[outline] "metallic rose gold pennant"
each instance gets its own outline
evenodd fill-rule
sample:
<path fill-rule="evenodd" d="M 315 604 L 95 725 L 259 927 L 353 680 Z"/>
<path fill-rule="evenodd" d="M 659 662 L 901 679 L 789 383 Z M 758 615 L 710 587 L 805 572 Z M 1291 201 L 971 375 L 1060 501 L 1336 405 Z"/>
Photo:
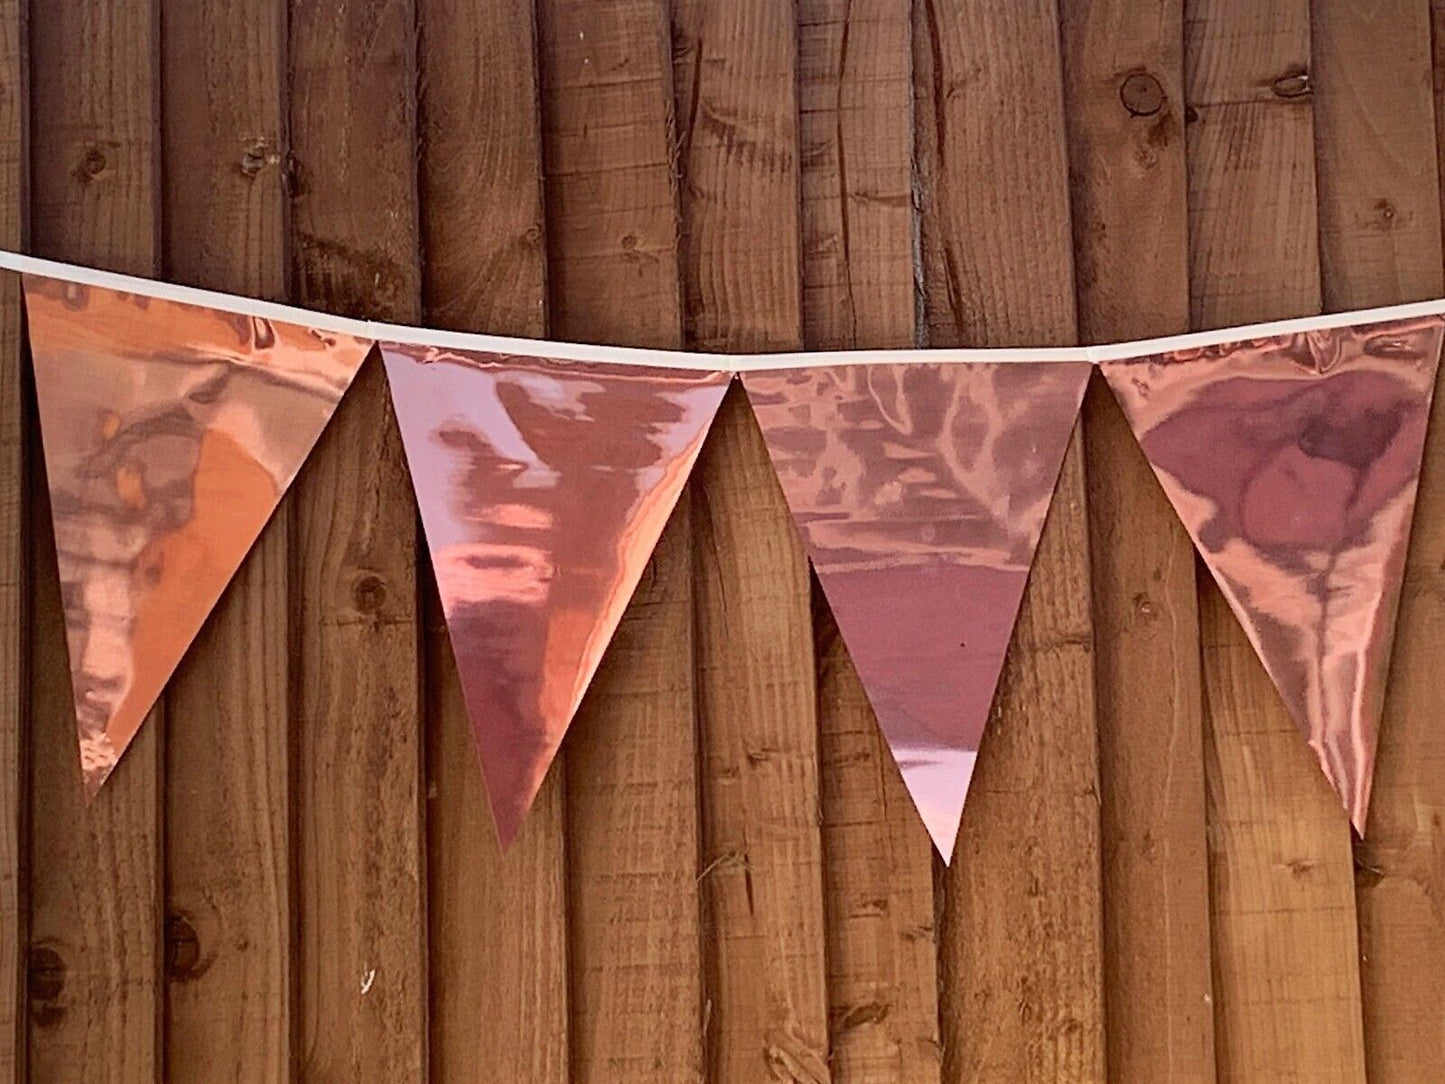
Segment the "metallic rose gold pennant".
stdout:
<path fill-rule="evenodd" d="M 103 785 L 294 477 L 371 347 L 371 341 L 227 311 L 26 274 L 24 291 L 59 570 L 84 782 L 91 796 Z"/>
<path fill-rule="evenodd" d="M 1091 368 L 1085 362 L 845 365 L 745 373 L 743 379 L 785 494 L 837 624 L 920 815 L 945 861 L 952 853 L 975 760 L 1035 551 Z"/>
<path fill-rule="evenodd" d="M 586 363 L 383 343 L 382 350 L 439 590 L 500 841 L 504 847 L 516 836 L 690 473 L 731 376 L 723 372 Z"/>
<path fill-rule="evenodd" d="M 1105 363 L 1102 368 L 1154 470 L 1359 832 L 1365 826 L 1390 650 L 1442 336 L 1441 318 L 1429 318 L 1319 330 Z"/>

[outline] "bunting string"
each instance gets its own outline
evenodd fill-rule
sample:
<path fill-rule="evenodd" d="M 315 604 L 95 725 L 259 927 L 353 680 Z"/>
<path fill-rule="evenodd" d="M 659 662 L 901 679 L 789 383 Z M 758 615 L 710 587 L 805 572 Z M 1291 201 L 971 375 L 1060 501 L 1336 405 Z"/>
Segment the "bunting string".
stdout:
<path fill-rule="evenodd" d="M 1363 833 L 1403 568 L 1445 328 L 1445 299 L 1101 346 L 724 355 L 554 343 L 381 324 L 0 252 L 0 269 L 22 275 L 84 786 L 92 796 L 103 785 L 298 472 L 371 349 L 380 349 L 501 845 L 518 833 L 734 379 L 748 396 L 789 509 L 904 781 L 941 856 L 952 855 L 973 768 L 1057 478 L 1093 368 L 1100 368 L 1158 478 L 1356 828 Z"/>

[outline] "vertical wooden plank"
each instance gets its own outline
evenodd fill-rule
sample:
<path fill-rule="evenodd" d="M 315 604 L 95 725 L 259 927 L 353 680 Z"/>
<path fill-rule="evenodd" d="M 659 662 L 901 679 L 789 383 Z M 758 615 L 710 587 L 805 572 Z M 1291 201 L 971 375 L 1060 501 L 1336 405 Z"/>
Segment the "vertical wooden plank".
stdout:
<path fill-rule="evenodd" d="M 420 717 L 414 503 L 380 361 L 374 355 L 363 368 L 298 481 L 294 506 L 297 530 L 293 577 L 300 594 L 297 660 L 299 763 L 297 802 L 299 929 L 299 1035 L 303 1077 L 316 1080 L 388 1081 L 425 1079 L 427 961 L 420 781 L 423 737 Z M 291 4 L 290 115 L 296 164 L 293 223 L 298 296 L 305 305 L 336 312 L 402 320 L 415 317 L 421 307 L 415 161 L 415 14 L 410 0 L 329 0 Z"/>
<path fill-rule="evenodd" d="M 702 1072 L 702 1007 L 699 950 L 696 733 L 693 718 L 690 496 L 684 492 L 567 739 L 568 918 L 570 930 L 572 1079 L 576 1081 L 698 1081 Z M 657 347 L 680 346 L 682 322 L 678 274 L 676 202 L 672 169 L 672 87 L 666 5 L 658 0 L 549 0 L 540 7 L 552 334 L 560 338 Z"/>
<path fill-rule="evenodd" d="M 1445 1078 L 1445 1025 L 1437 1008 L 1445 994 L 1445 923 L 1435 902 L 1445 890 L 1445 874 L 1435 857 L 1445 840 L 1445 744 L 1436 722 L 1445 614 L 1445 486 L 1445 397 L 1437 395 L 1407 565 L 1367 834 L 1355 850 L 1366 1068 L 1373 1083 Z M 1437 120 L 1431 98 L 1430 9 L 1426 0 L 1377 0 L 1367 3 L 1318 0 L 1313 4 L 1312 47 L 1316 94 L 1314 107 L 1323 297 L 1326 309 L 1347 309 L 1436 297 L 1444 292 L 1439 178 L 1434 145 Z"/>
<path fill-rule="evenodd" d="M 1121 1080 L 1211 1081 L 1215 1080 L 1199 646 L 1193 545 L 1155 479 L 1106 384 L 1096 380 L 1085 403 L 1084 424 L 1090 527 L 1103 858 L 1105 1023 L 1109 1073 Z M 1189 304 L 1182 34 L 1183 0 L 1156 5 L 1147 11 L 1119 0 L 1062 0 L 1061 9 L 1079 325 L 1085 342 L 1174 334 L 1189 329 Z"/>
<path fill-rule="evenodd" d="M 814 587 L 814 618 L 818 673 L 819 748 L 824 843 L 831 1068 L 835 1082 L 938 1081 L 941 1063 L 938 1029 L 932 845 L 904 785 L 821 593 Z M 804 338 L 810 349 L 909 347 L 915 336 L 915 222 L 912 187 L 912 72 L 910 4 L 897 0 L 803 0 L 798 7 Z"/>
<path fill-rule="evenodd" d="M 1216 1055 L 1220 1076 L 1235 1079 L 1361 1080 L 1364 1072 L 1353 882 L 1348 821 L 1219 590 L 1201 568 L 1201 631 L 1206 720 L 1206 774 L 1209 803 Z M 1192 319 L 1196 326 L 1209 327 L 1314 313 L 1320 306 L 1308 5 L 1300 0 L 1241 5 L 1219 0 L 1190 0 L 1186 17 L 1186 101 L 1191 119 L 1188 162 L 1190 215 Z"/>
<path fill-rule="evenodd" d="M 289 500 L 278 509 L 177 671 L 167 695 L 166 804 L 166 1068 L 173 1079 L 287 1080 L 290 1069 L 292 1032 L 288 593 Z M 283 8 L 275 0 L 163 1 L 161 9 L 164 161 L 164 266 L 166 279 L 253 296 L 284 298 L 287 270 L 284 206 Z"/>
<path fill-rule="evenodd" d="M 1316 0 L 1311 4 L 1315 134 L 1323 305 L 1328 312 L 1439 296 L 1442 291 L 1439 173 L 1434 152 L 1435 114 L 1432 99 L 1430 0 Z"/>
<path fill-rule="evenodd" d="M 561 1083 L 567 1079 L 566 905 L 561 775 L 550 775 L 525 825 L 505 857 L 499 851 L 450 642 L 433 583 L 425 593 L 426 633 L 428 912 L 430 960 L 430 1079 L 436 1084 L 489 1079 Z M 418 3 L 421 145 L 419 182 L 427 321 L 457 329 L 536 337 L 545 333 L 540 134 L 533 7 L 525 0 L 479 5 L 460 0 L 422 0 Z"/>
<path fill-rule="evenodd" d="M 29 1073 L 37 1080 L 156 1081 L 159 1076 L 162 857 L 160 710 L 154 711 L 97 799 L 88 805 L 80 785 L 75 726 L 48 501 L 39 482 L 32 489 L 32 563 L 35 585 L 31 651 L 31 840 Z M 32 237 L 38 254 L 146 276 L 157 270 L 158 203 L 157 10 L 152 0 L 80 0 L 62 5 L 36 5 L 32 13 Z"/>
<path fill-rule="evenodd" d="M 709 1017 L 707 1056 L 712 1080 L 828 1079 L 828 1031 L 816 700 L 807 565 L 755 422 L 739 388 L 724 403 L 700 462 L 696 521 L 699 708 L 704 835 L 704 901 L 710 926 L 705 947 Z M 796 37 L 795 12 L 789 5 L 743 0 L 723 6 L 680 0 L 673 5 L 685 261 L 684 282 L 688 342 L 702 349 L 797 349 L 802 337 Z"/>
<path fill-rule="evenodd" d="M 940 958 L 944 1079 L 952 1081 L 1096 1081 L 1104 1078 L 1098 770 L 1094 715 L 1088 542 L 1081 440 L 1075 432 L 1046 525 L 972 786 L 956 854 L 944 881 Z M 921 7 L 916 50 L 927 325 L 933 345 L 1008 345 L 1070 342 L 1076 331 L 1057 11 L 1050 0 L 1001 5 L 926 1 Z"/>
<path fill-rule="evenodd" d="M 25 1078 L 24 961 L 28 922 L 25 881 L 27 668 L 24 653 L 28 618 L 26 540 L 29 512 L 26 506 L 27 468 L 22 367 L 22 312 L 18 277 L 6 274 L 0 282 L 0 932 L 0 1042 L 0 1084 L 20 1084 Z M 0 244 L 17 251 L 25 245 L 27 231 L 28 85 L 26 25 L 27 7 L 21 0 L 0 1 L 0 166 Z"/>

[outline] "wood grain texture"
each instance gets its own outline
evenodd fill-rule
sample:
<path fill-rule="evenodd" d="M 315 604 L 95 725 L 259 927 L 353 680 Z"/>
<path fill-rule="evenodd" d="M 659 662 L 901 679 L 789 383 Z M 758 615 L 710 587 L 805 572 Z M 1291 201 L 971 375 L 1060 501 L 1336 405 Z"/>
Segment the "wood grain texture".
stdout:
<path fill-rule="evenodd" d="M 0 278 L 0 932 L 0 1032 L 0 1084 L 20 1084 L 25 1078 L 25 950 L 28 934 L 26 867 L 27 855 L 27 676 L 24 649 L 29 621 L 27 555 L 28 510 L 23 325 L 19 277 L 8 273 Z M 19 251 L 26 243 L 28 213 L 26 182 L 28 171 L 28 42 L 26 37 L 27 7 L 19 0 L 0 1 L 0 84 L 11 89 L 0 98 L 0 245 Z"/>
<path fill-rule="evenodd" d="M 430 962 L 430 1079 L 435 1084 L 493 1079 L 558 1083 L 567 1079 L 567 976 L 564 815 L 560 773 L 549 776 L 525 825 L 505 856 L 499 850 L 444 616 L 429 575 L 425 597 L 426 636 L 428 911 Z M 451 0 L 423 0 L 418 5 L 420 40 L 420 196 L 427 320 L 446 327 L 532 337 L 545 335 L 545 266 L 535 28 L 531 3 L 515 2 L 479 5 Z"/>
<path fill-rule="evenodd" d="M 162 746 L 160 710 L 152 713 L 101 794 L 88 805 L 80 788 L 76 734 L 48 501 L 42 484 L 32 484 L 31 525 L 35 618 L 31 626 L 31 791 L 35 814 L 30 820 L 29 1070 L 32 1080 L 157 1081 L 161 1068 Z M 81 1 L 52 7 L 31 24 L 32 173 L 31 230 L 36 253 L 145 276 L 156 271 L 159 209 L 156 9 L 150 0 Z"/>
<path fill-rule="evenodd" d="M 1445 467 L 1445 401 L 1437 395 L 1406 571 L 1367 833 L 1354 849 L 1366 1068 L 1376 1084 L 1445 1077 L 1445 1025 L 1434 1008 L 1445 995 L 1445 920 L 1435 902 L 1445 890 L 1445 874 L 1435 857 L 1445 840 L 1445 742 L 1438 730 L 1436 679 L 1445 656 L 1440 634 L 1444 628 L 1445 506 L 1433 481 Z M 1316 92 L 1314 105 L 1324 303 L 1327 309 L 1346 309 L 1440 296 L 1445 287 L 1442 271 L 1440 184 L 1434 151 L 1436 119 L 1432 102 L 1429 9 L 1425 0 L 1380 0 L 1366 4 L 1324 0 L 1312 6 L 1312 50 Z M 1387 72 L 1378 60 L 1385 54 L 1392 58 Z"/>
<path fill-rule="evenodd" d="M 682 332 L 678 253 L 678 217 L 671 143 L 673 112 L 668 5 L 662 0 L 612 0 L 604 6 L 582 0 L 539 0 L 548 226 L 548 275 L 555 335 L 568 327 L 594 341 L 641 347 L 677 348 Z"/>
<path fill-rule="evenodd" d="M 703 863 L 708 1068 L 712 1081 L 755 1079 L 827 1080 L 829 1071 L 823 875 L 819 801 L 817 719 L 808 568 L 758 429 L 740 388 L 734 387 L 724 402 L 698 466 L 695 522 L 699 705 L 704 834 Z M 786 5 L 750 0 L 720 6 L 686 0 L 673 5 L 673 41 L 678 105 L 687 342 L 700 349 L 797 349 L 802 337 L 796 12 Z"/>
<path fill-rule="evenodd" d="M 1216 1053 L 1219 1074 L 1227 1079 L 1360 1080 L 1364 1071 L 1353 879 L 1348 821 L 1219 590 L 1202 568 L 1199 574 L 1209 811 Z M 1320 308 L 1312 105 L 1307 69 L 1310 55 L 1309 6 L 1294 0 L 1247 6 L 1215 0 L 1192 0 L 1186 23 L 1186 102 L 1194 121 L 1188 136 L 1192 319 L 1201 328 L 1309 314 Z"/>
<path fill-rule="evenodd" d="M 1428 0 L 1317 0 L 1312 5 L 1311 39 L 1322 299 L 1327 312 L 1438 297 L 1442 291 L 1439 175 L 1436 162 Z"/>
<path fill-rule="evenodd" d="M 566 793 L 571 981 L 572 1079 L 580 1081 L 700 1080 L 702 1071 L 702 1003 L 699 952 L 697 781 L 692 655 L 690 495 L 684 491 L 568 735 Z M 552 331 L 561 339 L 676 348 L 681 338 L 675 183 L 672 171 L 672 89 L 666 4 L 651 0 L 596 5 L 588 0 L 554 0 L 541 5 L 544 141 Z"/>
<path fill-rule="evenodd" d="M 835 1082 L 938 1081 L 940 1069 L 932 844 L 913 805 L 817 583 L 813 593 L 827 925 L 827 980 L 832 1074 Z M 912 188 L 912 58 L 910 6 L 897 0 L 807 0 L 799 5 L 799 133 L 802 176 L 803 312 L 806 345 L 811 349 L 909 347 L 914 341 L 916 224 Z"/>
<path fill-rule="evenodd" d="M 1097 1081 L 1104 1077 L 1099 809 L 1085 486 L 1081 439 L 1076 430 L 1063 466 L 975 772 L 954 860 L 945 877 L 939 960 L 945 1081 Z M 1003 6 L 923 3 L 914 43 L 923 203 L 925 313 L 932 346 L 1069 343 L 1076 334 L 1067 166 L 1056 8 L 1050 1 Z"/>
<path fill-rule="evenodd" d="M 1088 486 L 1102 823 L 1107 1059 L 1111 1075 L 1121 1080 L 1206 1081 L 1215 1080 L 1198 624 L 1193 544 L 1167 501 L 1105 382 L 1096 379 L 1085 402 L 1084 425 Z M 1061 9 L 1080 334 L 1090 343 L 1187 331 L 1189 307 L 1182 33 L 1183 3 L 1167 2 L 1146 11 L 1118 0 L 1062 0 Z"/>
<path fill-rule="evenodd" d="M 310 1081 L 391 1081 L 424 1079 L 428 1036 L 424 848 L 420 784 L 423 740 L 419 698 L 415 506 L 380 361 L 374 354 L 364 366 L 296 483 L 294 580 L 300 593 L 297 658 L 299 769 L 297 781 L 299 1029 L 301 1075 Z M 295 158 L 293 233 L 298 295 L 303 304 L 330 311 L 395 320 L 415 319 L 421 307 L 415 159 L 415 13 L 409 0 L 336 0 L 293 4 L 290 14 L 290 118 Z"/>
<path fill-rule="evenodd" d="M 1440 859 L 1445 755 L 1435 726 L 1445 547 L 1439 396 L 1413 534 L 1368 836 L 1353 848 L 1344 815 L 1154 483 L 1110 396 L 1095 381 L 1046 533 L 951 871 L 935 864 L 825 606 L 820 606 L 745 403 L 735 394 L 647 574 L 521 839 L 499 857 L 433 587 L 417 588 L 415 515 L 381 372 L 373 358 L 287 503 L 166 693 L 166 742 L 153 717 L 92 810 L 82 801 L 39 440 L 17 351 L 15 286 L 0 282 L 0 1084 L 85 1079 L 788 1081 L 1150 1081 L 1415 1081 L 1445 1077 Z M 395 0 L 0 0 L 0 248 L 34 237 L 39 254 L 273 296 L 340 311 L 489 331 L 652 346 L 733 349 L 1098 341 L 1442 294 L 1440 147 L 1445 141 L 1445 0 L 1017 0 L 798 0 L 542 0 L 533 1 Z M 167 980 L 164 900 L 197 932 L 174 923 Z"/>
<path fill-rule="evenodd" d="M 292 978 L 289 685 L 289 502 L 284 500 L 184 658 L 166 694 L 166 1068 L 172 1079 L 287 1080 L 292 1066 Z M 169 280 L 246 295 L 284 299 L 288 267 L 284 212 L 283 7 L 274 0 L 162 2 L 162 81 L 168 89 L 163 117 L 164 270 Z"/>

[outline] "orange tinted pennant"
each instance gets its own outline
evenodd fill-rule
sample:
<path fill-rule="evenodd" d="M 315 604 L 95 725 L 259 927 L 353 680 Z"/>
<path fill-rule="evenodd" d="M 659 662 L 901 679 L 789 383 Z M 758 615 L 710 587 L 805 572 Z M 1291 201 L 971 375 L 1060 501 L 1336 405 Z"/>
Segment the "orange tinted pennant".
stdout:
<path fill-rule="evenodd" d="M 92 797 L 109 776 L 301 466 L 371 347 L 371 340 L 231 311 L 28 274 L 24 288 L 84 782 Z"/>

